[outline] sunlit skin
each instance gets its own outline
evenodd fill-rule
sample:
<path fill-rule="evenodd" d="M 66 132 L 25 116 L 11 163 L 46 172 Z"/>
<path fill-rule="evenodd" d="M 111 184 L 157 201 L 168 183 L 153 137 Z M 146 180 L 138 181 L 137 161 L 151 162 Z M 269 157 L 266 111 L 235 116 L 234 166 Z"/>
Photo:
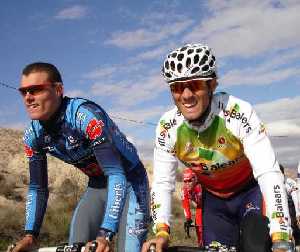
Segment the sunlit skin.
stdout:
<path fill-rule="evenodd" d="M 207 81 L 201 80 L 194 80 L 183 82 L 185 83 L 185 87 L 182 93 L 171 92 L 173 97 L 174 102 L 185 118 L 190 121 L 196 120 L 201 117 L 208 107 L 210 100 L 210 90 L 212 93 L 215 89 L 217 84 L 216 79 L 212 79 L 208 85 Z M 189 88 L 189 84 L 193 82 L 198 82 L 199 86 L 199 90 L 193 91 Z M 172 84 L 176 86 L 176 83 Z"/>
<path fill-rule="evenodd" d="M 28 75 L 22 75 L 20 87 L 29 87 L 35 85 L 45 85 L 45 89 L 41 93 L 34 95 L 27 92 L 23 97 L 23 101 L 26 109 L 29 116 L 32 120 L 37 120 L 46 121 L 50 119 L 52 115 L 56 112 L 59 107 L 61 103 L 61 97 L 63 94 L 63 87 L 61 83 L 57 83 L 54 85 L 49 85 L 48 74 L 45 72 L 33 72 Z"/>

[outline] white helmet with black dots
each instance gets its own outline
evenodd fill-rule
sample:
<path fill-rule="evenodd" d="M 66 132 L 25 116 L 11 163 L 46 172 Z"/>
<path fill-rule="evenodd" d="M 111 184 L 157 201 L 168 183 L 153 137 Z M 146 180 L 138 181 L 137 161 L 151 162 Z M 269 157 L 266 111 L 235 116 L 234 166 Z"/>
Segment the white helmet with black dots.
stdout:
<path fill-rule="evenodd" d="M 211 79 L 216 77 L 217 75 L 216 59 L 211 50 L 208 46 L 200 44 L 187 44 L 175 50 L 168 54 L 162 68 L 162 73 L 167 83 L 172 84 L 173 82 L 184 81 L 192 79 Z"/>

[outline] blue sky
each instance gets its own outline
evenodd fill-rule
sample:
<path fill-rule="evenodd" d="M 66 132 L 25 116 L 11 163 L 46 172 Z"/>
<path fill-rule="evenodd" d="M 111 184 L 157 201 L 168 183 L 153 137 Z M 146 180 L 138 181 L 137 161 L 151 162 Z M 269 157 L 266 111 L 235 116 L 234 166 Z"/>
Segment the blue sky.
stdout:
<path fill-rule="evenodd" d="M 45 1 L 31 0 L 23 1 L 5 0 L 1 2 L 0 15 L 0 82 L 17 87 L 19 83 L 21 71 L 26 64 L 36 61 L 45 61 L 55 64 L 62 73 L 66 94 L 70 96 L 80 96 L 94 100 L 107 110 L 119 126 L 136 145 L 143 158 L 151 159 L 155 127 L 149 124 L 141 124 L 118 119 L 119 117 L 132 120 L 156 123 L 161 114 L 173 106 L 168 87 L 164 82 L 160 72 L 163 59 L 168 52 L 187 43 L 204 43 L 212 47 L 217 59 L 219 78 L 219 91 L 225 91 L 248 101 L 254 105 L 261 119 L 265 122 L 275 150 L 281 163 L 295 168 L 300 156 L 300 31 L 299 22 L 300 4 L 299 0 L 272 1 L 268 0 L 236 1 L 212 0 L 208 1 L 192 0 L 139 1 L 135 0 L 90 1 L 60 0 Z M 28 119 L 20 97 L 14 90 L 0 86 L 0 126 L 21 129 L 26 125 Z"/>

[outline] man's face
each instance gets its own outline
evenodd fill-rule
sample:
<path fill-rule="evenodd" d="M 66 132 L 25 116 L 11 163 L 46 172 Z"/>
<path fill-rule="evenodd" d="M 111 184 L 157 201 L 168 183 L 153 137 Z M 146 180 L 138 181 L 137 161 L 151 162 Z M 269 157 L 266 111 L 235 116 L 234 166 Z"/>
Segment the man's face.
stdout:
<path fill-rule="evenodd" d="M 173 98 L 176 105 L 186 119 L 190 121 L 198 119 L 206 110 L 209 104 L 210 100 L 210 90 L 213 91 L 216 85 L 216 79 L 212 79 L 209 84 L 203 80 L 191 80 L 183 82 L 178 82 L 172 83 L 170 87 Z"/>
<path fill-rule="evenodd" d="M 22 75 L 21 84 L 19 90 L 23 98 L 24 103 L 29 116 L 33 120 L 37 120 L 46 121 L 56 112 L 60 105 L 61 101 L 61 97 L 63 93 L 63 89 L 62 84 L 58 83 L 51 83 L 48 79 L 48 73 L 44 72 L 33 72 L 28 75 Z"/>
<path fill-rule="evenodd" d="M 190 178 L 192 179 L 186 180 L 184 182 L 185 187 L 189 190 L 187 191 L 191 191 L 195 186 L 197 184 L 195 179 L 194 178 Z"/>

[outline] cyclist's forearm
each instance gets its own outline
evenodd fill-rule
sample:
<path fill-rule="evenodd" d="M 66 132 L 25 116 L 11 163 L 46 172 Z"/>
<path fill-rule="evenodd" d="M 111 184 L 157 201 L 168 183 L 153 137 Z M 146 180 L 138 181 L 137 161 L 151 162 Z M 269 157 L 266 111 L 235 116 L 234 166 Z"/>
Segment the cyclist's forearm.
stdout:
<path fill-rule="evenodd" d="M 47 207 L 48 194 L 48 190 L 33 189 L 29 189 L 27 196 L 26 206 L 25 221 L 25 232 L 31 234 L 32 234 L 37 237 L 39 233 Z"/>
<path fill-rule="evenodd" d="M 122 163 L 121 158 L 119 154 L 113 147 L 111 143 L 107 142 L 102 144 L 96 145 L 93 150 L 96 158 L 99 165 L 103 170 L 104 174 L 108 177 L 108 188 L 106 206 L 104 218 L 102 224 L 100 228 L 107 229 L 113 232 L 117 231 L 120 218 L 125 204 L 127 188 L 127 181 Z"/>
<path fill-rule="evenodd" d="M 42 160 L 37 160 L 29 162 L 30 180 L 29 189 L 27 194 L 26 205 L 25 232 L 38 236 L 43 220 L 47 206 L 47 203 L 49 195 L 48 186 L 47 165 L 44 159 L 40 159 Z"/>
<path fill-rule="evenodd" d="M 107 200 L 104 218 L 101 227 L 109 230 L 113 232 L 116 232 L 118 228 L 119 222 L 125 203 L 127 190 L 126 189 L 127 185 L 125 176 L 120 174 L 118 175 L 110 175 L 108 179 L 108 187 Z"/>
<path fill-rule="evenodd" d="M 270 232 L 273 241 L 276 240 L 289 240 L 291 232 L 289 210 L 288 212 L 288 207 L 286 191 L 283 182 L 283 178 L 281 172 L 268 172 L 258 177 L 258 182 L 260 186 L 262 193 L 266 203 L 266 214 L 269 219 L 270 223 Z"/>

